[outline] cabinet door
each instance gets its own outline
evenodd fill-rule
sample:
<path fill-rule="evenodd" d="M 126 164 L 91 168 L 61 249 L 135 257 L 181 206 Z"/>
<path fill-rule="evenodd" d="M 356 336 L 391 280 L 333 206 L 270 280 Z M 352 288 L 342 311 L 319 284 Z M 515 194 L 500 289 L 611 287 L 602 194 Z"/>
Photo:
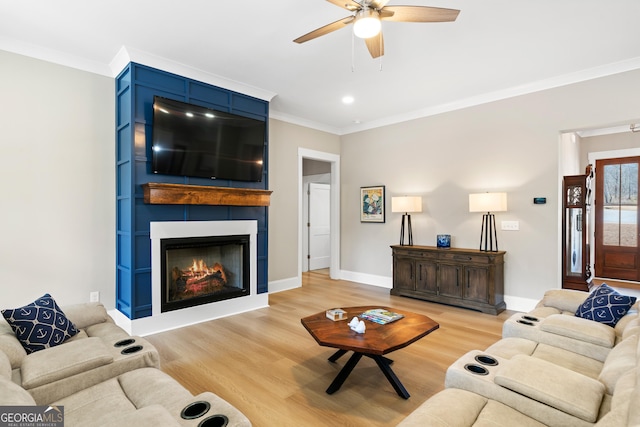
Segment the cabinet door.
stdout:
<path fill-rule="evenodd" d="M 490 272 L 488 267 L 465 266 L 465 281 L 463 293 L 463 298 L 469 300 L 485 303 L 489 303 L 489 294 Z"/>
<path fill-rule="evenodd" d="M 415 290 L 415 263 L 414 259 L 397 256 L 394 259 L 394 265 L 393 272 L 394 276 L 393 283 L 394 289 Z"/>
<path fill-rule="evenodd" d="M 438 286 L 440 295 L 445 296 L 460 298 L 462 297 L 462 292 L 460 284 L 461 282 L 461 267 L 456 265 L 443 264 L 439 264 L 438 269 Z"/>
<path fill-rule="evenodd" d="M 418 275 L 416 279 L 416 290 L 425 293 L 437 294 L 437 264 L 432 261 L 417 261 L 416 266 Z"/>

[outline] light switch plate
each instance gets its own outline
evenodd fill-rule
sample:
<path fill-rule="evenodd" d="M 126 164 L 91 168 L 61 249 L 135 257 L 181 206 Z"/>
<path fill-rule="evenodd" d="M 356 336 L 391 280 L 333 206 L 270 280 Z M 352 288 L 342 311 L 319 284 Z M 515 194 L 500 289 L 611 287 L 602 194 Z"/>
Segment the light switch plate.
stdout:
<path fill-rule="evenodd" d="M 501 224 L 501 228 L 502 230 L 511 231 L 518 231 L 519 229 L 519 221 L 502 221 Z"/>

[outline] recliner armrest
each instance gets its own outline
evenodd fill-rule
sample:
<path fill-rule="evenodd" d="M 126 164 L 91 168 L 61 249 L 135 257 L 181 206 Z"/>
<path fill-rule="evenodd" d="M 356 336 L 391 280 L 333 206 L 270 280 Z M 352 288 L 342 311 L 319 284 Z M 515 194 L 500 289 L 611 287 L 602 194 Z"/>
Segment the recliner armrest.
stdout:
<path fill-rule="evenodd" d="M 534 357 L 520 355 L 516 355 L 508 363 L 501 366 L 496 373 L 495 383 L 503 387 L 591 423 L 596 423 L 599 412 L 600 405 L 605 393 L 605 386 L 598 381 L 572 371 L 568 369 Z"/>
<path fill-rule="evenodd" d="M 108 314 L 104 306 L 98 302 L 90 302 L 88 303 L 83 303 L 70 305 L 61 307 L 67 318 L 75 324 L 78 329 L 83 329 L 89 326 L 106 322 L 113 322 L 113 321 Z"/>
<path fill-rule="evenodd" d="M 595 321 L 573 316 L 569 316 L 560 314 L 555 314 L 546 318 L 541 321 L 540 328 L 543 331 L 594 344 L 607 348 L 611 348 L 615 345 L 616 337 L 615 330 L 609 326 Z"/>
<path fill-rule="evenodd" d="M 112 363 L 114 359 L 112 354 L 105 346 L 100 338 L 86 338 L 43 350 L 30 354 L 23 359 L 21 367 L 22 387 L 28 390 L 34 388 L 70 377 L 79 373 L 88 371 L 95 368 Z"/>
<path fill-rule="evenodd" d="M 165 427 L 180 426 L 180 424 L 165 408 L 157 404 L 137 409 L 131 412 L 118 413 L 114 413 L 112 417 L 107 424 L 102 424 L 101 427 L 118 427 L 125 426 L 148 427 L 154 427 L 161 426 Z"/>
<path fill-rule="evenodd" d="M 575 313 L 578 308 L 584 301 L 588 297 L 589 293 L 588 292 L 565 289 L 555 289 L 551 290 L 547 290 L 538 304 L 539 306 L 556 308 L 562 312 L 571 312 Z"/>

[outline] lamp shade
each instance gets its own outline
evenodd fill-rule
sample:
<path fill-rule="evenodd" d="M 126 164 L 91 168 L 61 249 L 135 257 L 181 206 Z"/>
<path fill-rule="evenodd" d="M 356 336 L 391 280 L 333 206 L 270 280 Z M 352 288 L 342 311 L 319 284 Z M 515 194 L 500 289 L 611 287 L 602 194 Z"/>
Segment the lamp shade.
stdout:
<path fill-rule="evenodd" d="M 507 193 L 488 193 L 481 193 L 469 194 L 469 212 L 498 212 L 507 210 Z"/>
<path fill-rule="evenodd" d="M 379 34 L 381 30 L 381 24 L 378 12 L 373 9 L 365 8 L 357 12 L 353 28 L 354 36 L 365 39 L 373 37 Z"/>
<path fill-rule="evenodd" d="M 398 197 L 392 197 L 392 212 L 412 213 L 413 212 L 422 212 L 422 196 L 400 196 Z"/>

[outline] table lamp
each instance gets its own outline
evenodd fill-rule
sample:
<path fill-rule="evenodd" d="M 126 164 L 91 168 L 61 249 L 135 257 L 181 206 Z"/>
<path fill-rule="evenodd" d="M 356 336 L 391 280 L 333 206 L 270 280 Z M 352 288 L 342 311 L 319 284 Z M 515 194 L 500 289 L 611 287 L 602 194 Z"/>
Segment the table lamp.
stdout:
<path fill-rule="evenodd" d="M 400 196 L 398 197 L 392 197 L 392 212 L 403 212 L 400 239 L 400 245 L 405 245 L 405 222 L 407 223 L 408 237 L 408 245 L 413 246 L 411 219 L 410 213 L 418 212 L 422 212 L 422 196 Z"/>
<path fill-rule="evenodd" d="M 469 212 L 486 212 L 483 216 L 482 228 L 481 229 L 480 250 L 487 252 L 489 251 L 494 252 L 498 251 L 498 246 L 495 219 L 495 215 L 491 212 L 499 212 L 507 210 L 507 193 L 483 193 L 469 194 Z M 495 241 L 495 250 L 494 248 Z"/>

